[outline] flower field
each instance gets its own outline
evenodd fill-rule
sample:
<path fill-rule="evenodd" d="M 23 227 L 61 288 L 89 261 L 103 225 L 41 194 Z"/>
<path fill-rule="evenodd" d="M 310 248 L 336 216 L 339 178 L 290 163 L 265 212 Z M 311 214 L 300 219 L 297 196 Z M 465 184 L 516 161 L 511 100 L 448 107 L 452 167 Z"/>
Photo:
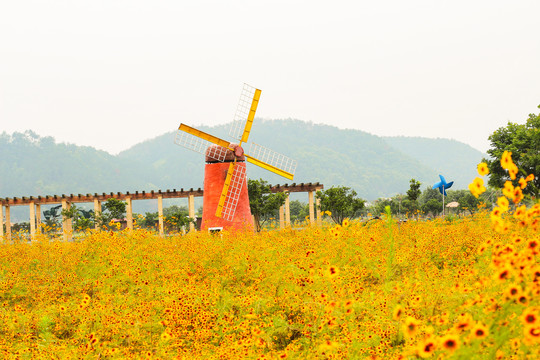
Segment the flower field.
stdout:
<path fill-rule="evenodd" d="M 540 266 L 538 262 L 540 205 L 512 208 L 511 204 L 521 193 L 512 188 L 494 210 L 448 222 L 444 220 L 397 222 L 388 216 L 383 220 L 364 222 L 346 222 L 343 226 L 309 227 L 303 230 L 268 231 L 260 233 L 226 233 L 215 235 L 200 232 L 163 238 L 144 230 L 113 232 L 91 232 L 81 241 L 65 242 L 42 237 L 32 243 L 18 242 L 0 245 L 0 351 L 5 359 L 124 359 L 398 359 L 431 358 L 458 359 L 538 359 L 540 354 Z"/>

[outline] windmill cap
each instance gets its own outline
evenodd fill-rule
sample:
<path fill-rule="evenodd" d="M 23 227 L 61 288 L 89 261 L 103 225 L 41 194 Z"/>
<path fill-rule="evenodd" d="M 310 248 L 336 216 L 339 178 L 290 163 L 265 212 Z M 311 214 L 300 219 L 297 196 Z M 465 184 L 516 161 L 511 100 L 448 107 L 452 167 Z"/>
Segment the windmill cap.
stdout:
<path fill-rule="evenodd" d="M 224 162 L 231 162 L 235 160 L 240 161 L 245 161 L 245 156 L 243 155 L 243 149 L 236 144 L 231 144 L 232 147 L 238 147 L 236 154 L 242 154 L 241 156 L 235 156 L 235 152 L 227 148 L 223 147 L 219 145 L 214 144 L 209 146 L 206 150 L 205 155 L 205 160 L 207 163 Z"/>

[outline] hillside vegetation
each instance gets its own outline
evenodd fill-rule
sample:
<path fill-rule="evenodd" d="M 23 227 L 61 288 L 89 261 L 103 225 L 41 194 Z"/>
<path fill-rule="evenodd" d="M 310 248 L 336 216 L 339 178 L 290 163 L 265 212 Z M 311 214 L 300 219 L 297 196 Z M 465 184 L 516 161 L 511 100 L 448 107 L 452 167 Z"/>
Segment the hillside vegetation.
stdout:
<path fill-rule="evenodd" d="M 295 183 L 320 181 L 327 187 L 341 185 L 354 188 L 361 197 L 369 200 L 406 192 L 410 178 L 414 178 L 426 184 L 437 182 L 439 172 L 455 182 L 454 189 L 465 188 L 474 174 L 474 168 L 484 155 L 471 147 L 453 140 L 412 138 L 383 138 L 357 130 L 343 130 L 327 125 L 319 125 L 291 119 L 285 120 L 257 120 L 249 140 L 286 155 L 298 161 Z M 136 145 L 116 156 L 88 147 L 56 143 L 51 137 L 41 137 L 31 132 L 0 135 L 0 170 L 2 174 L 0 181 L 0 197 L 58 194 L 106 192 L 203 187 L 203 156 L 192 152 L 174 144 L 174 131 Z M 250 165 L 247 176 L 254 179 L 263 178 L 273 184 L 288 182 L 278 176 Z M 212 128 L 201 126 L 201 130 L 227 138 L 228 125 L 219 125 Z M 246 148 L 249 154 L 249 143 Z"/>

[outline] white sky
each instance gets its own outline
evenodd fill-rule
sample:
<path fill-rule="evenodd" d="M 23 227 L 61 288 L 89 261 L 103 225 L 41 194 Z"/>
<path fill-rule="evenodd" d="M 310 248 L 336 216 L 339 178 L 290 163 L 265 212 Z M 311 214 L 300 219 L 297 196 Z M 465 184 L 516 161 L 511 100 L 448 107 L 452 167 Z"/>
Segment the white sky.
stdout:
<path fill-rule="evenodd" d="M 530 113 L 539 113 L 540 95 L 540 0 L 507 0 L 473 1 L 468 0 L 288 1 L 277 0 L 215 1 L 76 0 L 52 1 L 0 0 L 0 132 L 31 130 L 63 141 L 90 146 L 116 153 L 142 141 L 176 129 L 180 123 L 212 125 L 232 121 L 243 82 L 248 83 L 263 90 L 257 116 L 270 119 L 292 118 L 363 130 L 375 134 L 455 138 L 483 151 L 489 148 L 487 137 L 496 129 L 509 121 L 523 123 Z"/>

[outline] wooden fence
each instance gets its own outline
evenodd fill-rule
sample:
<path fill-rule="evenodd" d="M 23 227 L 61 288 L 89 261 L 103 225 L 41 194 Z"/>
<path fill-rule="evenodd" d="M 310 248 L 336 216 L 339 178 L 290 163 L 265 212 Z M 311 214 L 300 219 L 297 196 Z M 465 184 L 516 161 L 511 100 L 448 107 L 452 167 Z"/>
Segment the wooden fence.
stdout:
<path fill-rule="evenodd" d="M 132 202 L 136 200 L 143 200 L 158 199 L 158 225 L 160 237 L 164 235 L 163 211 L 163 199 L 172 198 L 187 198 L 189 217 L 195 218 L 194 197 L 203 197 L 204 193 L 201 188 L 194 190 L 193 188 L 189 190 L 174 190 L 142 192 L 136 191 L 135 193 L 125 192 L 79 195 L 64 195 L 17 197 L 0 199 L 0 238 L 4 237 L 11 241 L 12 229 L 10 210 L 11 206 L 29 206 L 30 232 L 31 240 L 36 234 L 41 232 L 41 204 L 61 204 L 63 210 L 69 210 L 72 203 L 94 203 L 94 212 L 101 212 L 101 203 L 112 198 L 126 202 L 126 217 L 128 229 L 133 229 L 133 221 Z M 324 188 L 322 184 L 318 183 L 309 183 L 277 185 L 271 185 L 272 193 L 281 192 L 308 192 L 310 224 L 321 223 L 321 213 L 315 209 L 315 192 Z M 289 198 L 287 195 L 285 204 L 279 209 L 280 227 L 290 226 L 290 217 Z M 70 240 L 72 233 L 72 220 L 64 218 L 62 225 L 64 240 Z M 190 224 L 190 230 L 194 230 L 194 225 Z"/>

